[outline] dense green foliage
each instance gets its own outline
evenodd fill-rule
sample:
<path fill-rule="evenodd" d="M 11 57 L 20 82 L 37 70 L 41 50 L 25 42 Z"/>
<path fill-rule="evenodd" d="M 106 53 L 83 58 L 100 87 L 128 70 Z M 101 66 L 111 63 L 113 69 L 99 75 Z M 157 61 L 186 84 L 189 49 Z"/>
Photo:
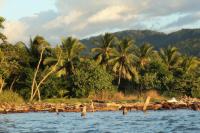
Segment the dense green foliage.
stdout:
<path fill-rule="evenodd" d="M 182 55 L 178 48 L 171 46 L 165 47 L 159 50 L 154 49 L 153 45 L 146 43 L 142 45 L 137 45 L 138 39 L 134 37 L 135 41 L 130 38 L 132 34 L 136 35 L 139 33 L 134 31 L 131 35 L 129 32 L 124 32 L 123 37 L 120 33 L 112 34 L 107 33 L 101 36 L 100 41 L 92 42 L 99 45 L 92 49 L 89 55 L 82 54 L 89 49 L 82 42 L 75 38 L 71 37 L 67 37 L 62 40 L 60 44 L 54 47 L 46 40 L 41 36 L 36 36 L 35 38 L 31 39 L 29 44 L 24 44 L 22 41 L 15 44 L 5 43 L 0 44 L 0 93 L 4 93 L 7 90 L 12 90 L 27 100 L 36 100 L 54 98 L 72 97 L 85 98 L 92 95 L 100 95 L 104 92 L 112 93 L 118 90 L 126 93 L 137 92 L 135 91 L 142 93 L 148 90 L 154 89 L 165 95 L 172 96 L 177 96 L 186 95 L 196 97 L 200 97 L 200 59 L 197 57 Z M 164 35 L 160 33 L 155 36 L 155 33 L 148 31 L 144 31 L 143 34 L 148 34 L 150 39 L 151 37 L 155 37 L 157 41 L 162 39 Z M 181 36 L 186 36 L 186 32 L 181 35 L 178 33 L 173 33 L 173 36 L 177 36 L 175 40 L 181 40 Z M 164 40 L 162 46 L 166 46 L 166 42 Z M 174 45 L 178 46 L 176 41 Z M 173 42 L 174 38 L 170 41 Z"/>
<path fill-rule="evenodd" d="M 98 65 L 93 61 L 83 61 L 85 62 L 81 62 L 81 63 L 77 68 L 75 74 L 70 77 L 71 83 L 71 84 L 69 87 L 70 92 L 70 96 L 79 97 L 87 97 L 91 94 L 97 94 L 105 90 L 109 90 L 111 92 L 115 91 L 117 89 L 113 86 L 112 82 L 114 78 L 114 77 L 107 72 L 103 67 Z"/>

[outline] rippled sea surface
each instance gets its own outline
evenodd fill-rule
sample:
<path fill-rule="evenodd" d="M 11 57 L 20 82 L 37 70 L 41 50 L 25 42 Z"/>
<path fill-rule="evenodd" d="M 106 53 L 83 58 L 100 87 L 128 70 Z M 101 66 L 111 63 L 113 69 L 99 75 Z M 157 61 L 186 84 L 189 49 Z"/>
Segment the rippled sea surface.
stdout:
<path fill-rule="evenodd" d="M 60 113 L 58 116 L 54 113 L 34 113 L 16 114 L 12 114 L 0 115 L 0 133 L 69 133 L 67 132 L 73 133 L 80 132 L 80 133 L 84 132 L 89 133 L 111 133 L 109 132 L 118 133 L 200 133 L 200 112 L 197 112 L 189 110 L 175 110 L 171 111 L 150 111 L 146 113 L 140 112 L 129 112 L 127 116 L 123 116 L 121 112 L 103 112 L 87 113 L 87 116 L 85 118 L 81 118 L 79 113 Z"/>

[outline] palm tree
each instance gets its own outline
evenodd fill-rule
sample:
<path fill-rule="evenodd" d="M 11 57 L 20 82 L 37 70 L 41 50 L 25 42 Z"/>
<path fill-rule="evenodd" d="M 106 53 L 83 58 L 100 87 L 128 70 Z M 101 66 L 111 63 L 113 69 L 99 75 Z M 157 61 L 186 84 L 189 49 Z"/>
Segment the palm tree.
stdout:
<path fill-rule="evenodd" d="M 190 57 L 184 56 L 181 63 L 181 68 L 183 68 L 183 71 L 187 74 L 195 70 L 196 70 L 196 69 L 200 64 L 200 62 L 197 57 Z"/>
<path fill-rule="evenodd" d="M 151 58 L 155 52 L 154 49 L 154 47 L 149 44 L 145 44 L 141 46 L 136 53 L 136 55 L 138 58 L 138 63 L 140 68 L 144 69 L 146 65 L 148 65 L 151 59 Z"/>
<path fill-rule="evenodd" d="M 62 43 L 60 47 L 61 47 L 63 53 L 62 57 L 63 59 L 63 63 L 65 68 L 66 74 L 67 76 L 67 73 L 74 73 L 74 64 L 80 59 L 79 56 L 81 52 L 85 49 L 85 46 L 77 39 L 70 37 L 66 38 L 65 37 L 62 41 Z"/>
<path fill-rule="evenodd" d="M 42 75 L 43 75 L 40 81 L 37 82 L 35 79 L 35 78 L 37 75 L 37 71 L 39 67 L 37 67 L 34 77 L 32 85 L 33 85 L 32 88 L 30 101 L 32 101 L 34 98 L 36 94 L 38 94 L 38 98 L 40 102 L 41 101 L 40 88 L 48 78 L 51 75 L 55 72 L 59 64 L 60 64 L 62 52 L 60 48 L 58 48 L 57 51 L 56 55 L 57 59 L 57 62 L 49 67 L 46 67 L 44 70 Z M 41 53 L 40 59 L 38 65 L 39 66 L 41 62 L 41 60 L 43 56 L 44 48 Z M 35 86 L 35 92 L 34 90 L 33 86 L 34 88 Z"/>
<path fill-rule="evenodd" d="M 135 66 L 134 65 L 134 61 L 136 57 L 133 53 L 134 48 L 133 41 L 129 39 L 123 39 L 112 53 L 111 55 L 111 59 L 109 61 L 109 65 L 110 63 L 113 67 L 112 68 L 114 72 L 118 75 L 118 86 L 120 85 L 121 79 L 122 78 L 130 80 L 134 78 L 133 77 L 137 80 L 138 80 L 138 73 Z"/>
<path fill-rule="evenodd" d="M 67 76 L 72 73 L 74 73 L 74 70 L 75 66 L 74 66 L 80 58 L 79 59 L 80 54 L 85 48 L 85 46 L 77 39 L 70 37 L 66 38 L 64 38 L 60 46 L 62 53 L 61 60 L 58 66 L 57 73 L 58 71 L 59 75 L 63 74 L 63 69 L 65 69 L 65 75 Z M 48 65 L 49 64 L 53 64 L 57 62 L 57 59 L 53 57 L 49 57 L 44 60 L 44 64 Z"/>
<path fill-rule="evenodd" d="M 169 47 L 165 49 L 161 49 L 159 54 L 161 59 L 163 63 L 167 66 L 168 70 L 170 70 L 176 67 L 180 62 L 179 63 L 180 59 L 179 61 L 180 57 L 180 53 L 179 53 L 177 48 L 175 47 L 167 46 Z"/>
<path fill-rule="evenodd" d="M 49 47 L 50 49 L 50 44 L 46 41 L 44 37 L 38 35 L 32 40 L 30 37 L 30 47 L 29 51 L 31 55 L 33 55 L 36 59 L 40 57 L 41 50 L 42 51 L 45 47 L 44 56 L 47 56 L 49 54 L 50 50 Z"/>
<path fill-rule="evenodd" d="M 36 80 L 39 70 L 43 61 L 45 57 L 46 54 L 47 56 L 48 49 L 50 46 L 50 44 L 41 36 L 37 36 L 33 39 L 35 40 L 30 39 L 30 49 L 26 49 L 28 50 L 30 55 L 32 56 L 34 64 L 34 66 L 37 61 L 37 63 L 36 68 L 34 73 L 32 83 L 31 90 L 31 94 L 30 101 L 32 101 L 36 93 L 38 93 L 39 101 L 40 99 L 40 92 L 38 88 L 39 88 Z"/>
<path fill-rule="evenodd" d="M 92 53 L 96 53 L 95 59 L 97 62 L 99 64 L 107 66 L 108 65 L 108 61 L 111 53 L 112 53 L 112 49 L 115 38 L 112 34 L 108 33 L 107 33 L 103 36 L 101 36 L 101 40 L 100 41 L 97 45 L 99 45 L 99 47 L 95 48 L 94 47 L 91 51 Z"/>

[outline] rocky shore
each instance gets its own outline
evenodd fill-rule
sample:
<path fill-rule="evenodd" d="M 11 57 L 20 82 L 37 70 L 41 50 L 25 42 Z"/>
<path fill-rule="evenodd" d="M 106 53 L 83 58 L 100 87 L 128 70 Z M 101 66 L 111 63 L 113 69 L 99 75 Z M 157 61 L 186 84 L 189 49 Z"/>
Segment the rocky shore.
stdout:
<path fill-rule="evenodd" d="M 69 104 L 61 103 L 57 104 L 53 103 L 43 103 L 23 104 L 19 105 L 4 103 L 0 103 L 0 112 L 1 114 L 12 113 L 18 113 L 37 112 L 80 112 L 82 107 L 85 106 L 86 106 L 87 110 L 87 112 L 98 111 L 117 111 L 122 110 L 125 108 L 129 111 L 142 111 L 143 109 L 144 103 L 139 102 L 133 103 L 127 103 L 123 104 L 115 102 L 110 103 L 106 103 L 102 101 L 94 101 L 92 106 L 92 108 L 90 103 L 80 104 Z M 147 106 L 147 110 L 163 110 L 182 109 L 188 109 L 198 111 L 200 110 L 200 100 L 198 99 L 186 99 L 175 102 L 170 102 L 166 101 L 158 102 L 152 102 Z"/>

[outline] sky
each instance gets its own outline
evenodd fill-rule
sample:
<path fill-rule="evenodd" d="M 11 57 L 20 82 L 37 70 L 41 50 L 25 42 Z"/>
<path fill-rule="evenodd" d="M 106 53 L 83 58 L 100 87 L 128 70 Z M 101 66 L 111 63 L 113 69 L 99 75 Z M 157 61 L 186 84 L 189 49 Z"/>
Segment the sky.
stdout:
<path fill-rule="evenodd" d="M 146 29 L 169 33 L 177 30 L 189 28 L 200 28 L 200 0 L 0 0 L 0 16 L 2 16 L 7 20 L 4 24 L 5 28 L 3 32 L 8 38 L 8 42 L 14 43 L 21 41 L 28 42 L 29 38 L 38 35 L 44 36 L 48 40 L 54 45 L 58 43 L 62 37 L 72 36 L 80 38 L 85 38 L 99 34 L 102 34 L 106 32 L 112 32 L 130 29 L 135 30 L 142 30 Z"/>

